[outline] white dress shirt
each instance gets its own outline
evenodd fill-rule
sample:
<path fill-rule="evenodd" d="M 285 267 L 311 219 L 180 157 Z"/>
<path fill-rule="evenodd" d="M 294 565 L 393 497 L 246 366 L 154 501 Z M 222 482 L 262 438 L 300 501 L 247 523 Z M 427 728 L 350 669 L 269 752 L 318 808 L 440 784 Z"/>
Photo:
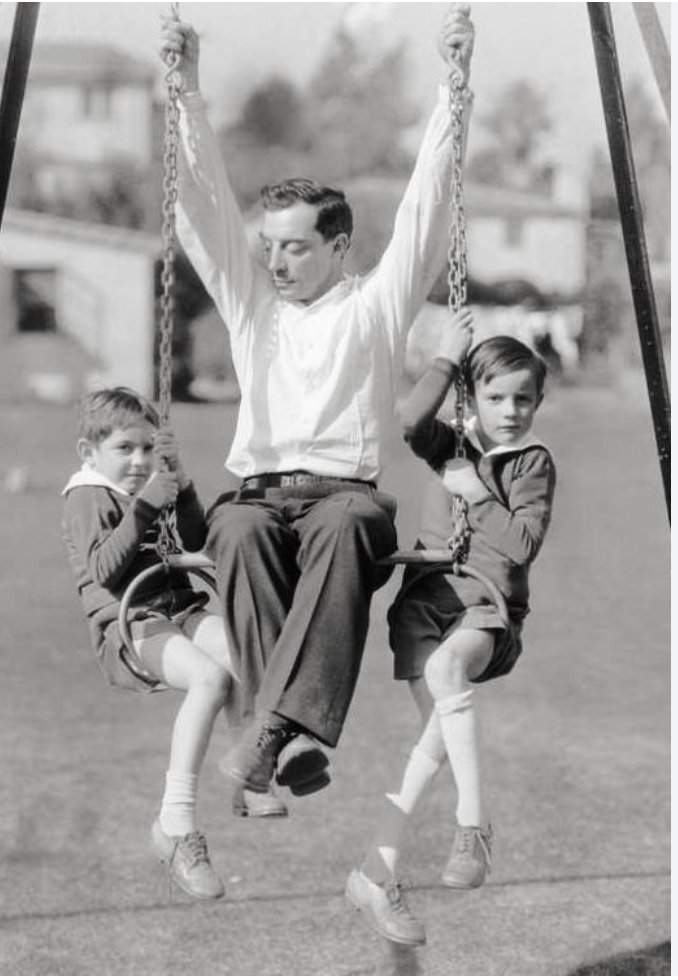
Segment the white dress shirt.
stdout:
<path fill-rule="evenodd" d="M 267 273 L 250 251 L 242 217 L 229 184 L 218 145 L 207 118 L 205 102 L 199 93 L 185 94 L 180 101 L 182 147 L 177 214 L 178 237 L 229 330 L 233 361 L 241 392 L 238 421 L 226 466 L 240 478 L 260 473 L 306 470 L 316 474 L 376 481 L 384 462 L 382 457 L 392 431 L 396 395 L 403 366 L 407 333 L 444 263 L 449 221 L 449 187 L 452 156 L 450 119 L 446 92 L 443 87 L 425 132 L 414 171 L 395 218 L 393 235 L 378 265 L 369 275 L 344 279 L 309 306 L 279 299 Z"/>

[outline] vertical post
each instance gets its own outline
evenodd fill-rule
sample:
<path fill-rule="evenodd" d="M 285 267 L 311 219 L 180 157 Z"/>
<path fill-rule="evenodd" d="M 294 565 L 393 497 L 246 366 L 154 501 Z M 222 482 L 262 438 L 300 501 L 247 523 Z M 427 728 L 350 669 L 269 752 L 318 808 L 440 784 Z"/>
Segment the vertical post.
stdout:
<path fill-rule="evenodd" d="M 636 177 L 609 2 L 587 3 L 618 203 L 640 344 L 668 513 L 670 518 L 670 400 L 653 288 L 651 278 Z"/>
<path fill-rule="evenodd" d="M 3 218 L 15 148 L 20 117 L 24 96 L 40 4 L 32 2 L 17 3 L 0 104 L 0 226 Z"/>

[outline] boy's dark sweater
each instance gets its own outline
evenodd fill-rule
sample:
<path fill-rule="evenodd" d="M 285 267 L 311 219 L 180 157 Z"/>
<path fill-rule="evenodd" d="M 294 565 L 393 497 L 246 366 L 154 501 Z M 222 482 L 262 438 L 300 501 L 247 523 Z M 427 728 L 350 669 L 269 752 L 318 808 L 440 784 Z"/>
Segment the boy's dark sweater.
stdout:
<path fill-rule="evenodd" d="M 472 437 L 464 439 L 464 451 L 487 490 L 487 495 L 468 505 L 468 520 L 471 533 L 468 562 L 486 574 L 504 594 L 511 618 L 522 619 L 529 610 L 528 571 L 542 544 L 550 521 L 556 477 L 554 462 L 549 451 L 539 440 L 529 437 L 515 447 L 497 447 L 484 453 L 477 440 Z M 437 471 L 455 456 L 457 438 L 454 426 L 436 417 L 454 378 L 456 368 L 448 360 L 436 359 L 417 384 L 401 407 L 404 436 L 415 453 Z M 425 502 L 420 539 L 426 548 L 443 548 L 452 532 L 450 503 L 451 497 L 439 479 L 432 482 Z M 489 600 L 480 584 L 470 579 L 456 577 L 455 588 L 466 605 Z"/>
<path fill-rule="evenodd" d="M 131 497 L 106 486 L 84 485 L 67 490 L 63 510 L 62 530 L 71 565 L 96 650 L 102 641 L 106 628 L 117 619 L 121 599 L 127 587 L 138 574 L 160 561 L 155 547 L 158 539 L 160 510 L 139 497 Z M 136 618 L 149 608 L 178 611 L 195 602 L 197 595 L 185 573 L 172 571 L 171 590 L 164 574 L 152 577 L 137 595 L 130 611 L 130 618 Z M 204 544 L 206 535 L 205 515 L 192 483 L 178 494 L 175 511 L 179 538 L 188 551 L 198 551 Z"/>

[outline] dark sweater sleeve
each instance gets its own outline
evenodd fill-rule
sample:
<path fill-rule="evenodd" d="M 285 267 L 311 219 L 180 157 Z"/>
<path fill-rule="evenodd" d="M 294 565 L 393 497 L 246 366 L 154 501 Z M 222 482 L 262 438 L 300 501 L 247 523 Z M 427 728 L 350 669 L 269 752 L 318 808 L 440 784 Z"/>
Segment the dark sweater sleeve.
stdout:
<path fill-rule="evenodd" d="M 68 493 L 64 509 L 64 526 L 74 548 L 86 565 L 92 580 L 107 589 L 115 590 L 135 560 L 148 530 L 157 519 L 159 511 L 142 499 L 134 498 L 121 519 L 121 509 L 109 492 L 105 488 L 76 488 Z"/>
<path fill-rule="evenodd" d="M 178 495 L 176 506 L 177 531 L 183 548 L 191 552 L 199 551 L 205 544 L 207 533 L 207 524 L 203 507 L 199 499 L 193 483 L 191 481 Z"/>
<path fill-rule="evenodd" d="M 547 449 L 540 447 L 534 447 L 517 456 L 509 492 L 508 507 L 488 491 L 488 496 L 468 507 L 468 520 L 472 530 L 482 525 L 484 534 L 492 538 L 498 549 L 517 565 L 530 564 L 539 552 L 550 522 L 556 477 L 555 466 Z"/>
<path fill-rule="evenodd" d="M 424 373 L 400 407 L 400 414 L 403 436 L 415 454 L 426 461 L 436 471 L 455 454 L 456 436 L 452 426 L 436 418 L 436 414 L 442 405 L 449 389 L 455 379 L 457 368 L 452 362 L 442 358 L 436 358 L 433 363 Z"/>

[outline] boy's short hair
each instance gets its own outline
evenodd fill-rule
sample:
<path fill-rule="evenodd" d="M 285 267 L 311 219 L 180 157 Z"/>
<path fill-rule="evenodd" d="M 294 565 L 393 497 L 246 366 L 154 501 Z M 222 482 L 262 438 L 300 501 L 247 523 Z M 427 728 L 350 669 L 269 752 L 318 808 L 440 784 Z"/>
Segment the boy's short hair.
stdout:
<path fill-rule="evenodd" d="M 160 427 L 160 420 L 157 412 L 150 402 L 136 392 L 126 387 L 116 387 L 97 390 L 86 395 L 80 402 L 77 426 L 77 438 L 83 438 L 97 444 L 107 438 L 115 429 L 126 428 L 138 423 L 141 418 L 156 428 Z"/>
<path fill-rule="evenodd" d="M 322 236 L 325 241 L 331 240 L 341 233 L 345 233 L 350 239 L 353 229 L 353 218 L 351 208 L 341 190 L 320 184 L 313 180 L 305 178 L 291 178 L 262 187 L 260 191 L 260 199 L 265 210 L 282 210 L 291 206 L 300 201 L 307 203 L 317 208 L 318 213 L 315 228 Z"/>
<path fill-rule="evenodd" d="M 495 377 L 520 370 L 529 369 L 534 376 L 538 398 L 542 396 L 547 372 L 546 362 L 531 348 L 516 338 L 506 335 L 498 335 L 481 342 L 470 351 L 464 366 L 464 379 L 468 393 L 474 394 L 476 382 L 480 380 L 489 382 Z"/>

